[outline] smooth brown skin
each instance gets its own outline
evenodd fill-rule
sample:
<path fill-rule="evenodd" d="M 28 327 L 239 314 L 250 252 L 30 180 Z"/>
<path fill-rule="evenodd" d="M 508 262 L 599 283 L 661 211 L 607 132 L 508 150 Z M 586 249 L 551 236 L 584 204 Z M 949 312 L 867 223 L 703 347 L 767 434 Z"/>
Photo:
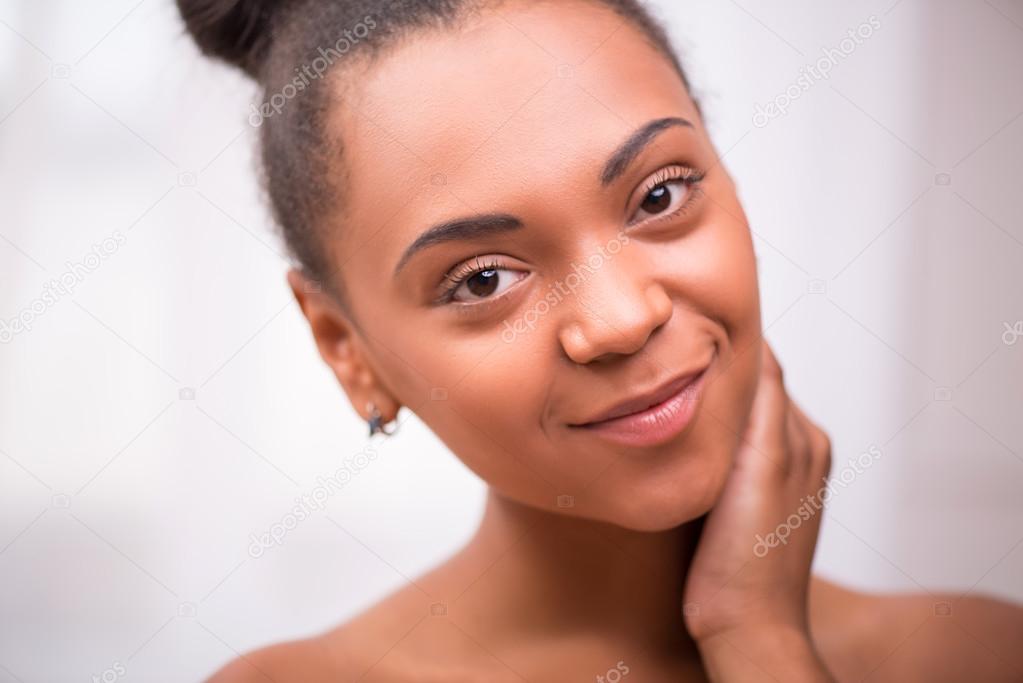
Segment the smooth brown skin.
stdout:
<path fill-rule="evenodd" d="M 407 405 L 490 487 L 486 513 L 474 538 L 450 560 L 328 634 L 247 654 L 217 672 L 212 681 L 598 681 L 622 661 L 634 681 L 1023 680 L 1023 613 L 1016 607 L 981 597 L 859 594 L 809 576 L 820 514 L 796 529 L 789 543 L 757 559 L 752 552 L 755 535 L 771 531 L 819 487 L 830 466 L 830 439 L 788 397 L 778 363 L 762 338 L 756 265 L 747 219 L 693 102 L 668 62 L 630 25 L 600 6 L 584 2 L 528 3 L 517 0 L 483 11 L 458 30 L 420 34 L 372 63 L 363 63 L 333 84 L 344 96 L 333 125 L 345 141 L 341 227 L 329 246 L 354 306 L 354 327 L 329 295 L 310 288 L 296 271 L 288 276 L 321 352 L 361 416 L 371 400 L 390 421 Z M 619 448 L 568 426 L 712 358 L 709 380 L 695 420 L 683 434 L 658 448 Z M 395 280 L 390 276 L 405 248 L 429 225 L 486 211 L 517 215 L 525 226 L 516 232 L 429 247 L 415 256 Z M 485 311 L 479 303 L 431 304 L 446 271 L 479 255 L 498 259 L 502 287 Z M 519 319 L 578 263 L 625 233 L 629 243 L 513 342 L 502 341 L 502 321 Z M 627 227 L 649 190 L 646 180 L 671 163 L 707 172 L 699 194 L 673 183 L 673 198 L 692 201 L 685 215 L 658 221 L 650 215 Z M 641 125 L 663 117 L 686 117 L 695 127 L 663 130 L 615 183 L 603 188 L 599 178 L 607 157 Z M 936 616 L 935 602 L 952 602 L 952 616 Z M 446 400 L 430 400 L 433 388 L 446 389 Z"/>

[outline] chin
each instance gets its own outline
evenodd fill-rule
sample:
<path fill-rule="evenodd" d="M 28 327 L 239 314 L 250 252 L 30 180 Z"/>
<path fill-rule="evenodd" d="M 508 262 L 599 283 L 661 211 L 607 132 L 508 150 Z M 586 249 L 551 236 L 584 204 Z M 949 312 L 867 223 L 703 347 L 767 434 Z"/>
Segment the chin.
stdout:
<path fill-rule="evenodd" d="M 604 521 L 635 531 L 646 532 L 658 532 L 673 529 L 707 514 L 717 502 L 722 492 L 728 471 L 727 463 L 704 463 L 697 467 L 689 467 L 674 476 L 662 476 L 645 484 L 620 486 L 616 493 L 613 506 L 604 506 Z"/>

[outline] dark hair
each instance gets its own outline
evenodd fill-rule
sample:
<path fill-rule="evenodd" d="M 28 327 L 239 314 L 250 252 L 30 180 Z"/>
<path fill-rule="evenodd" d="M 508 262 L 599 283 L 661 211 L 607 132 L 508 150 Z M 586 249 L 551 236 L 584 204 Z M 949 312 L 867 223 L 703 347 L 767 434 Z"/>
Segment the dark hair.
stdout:
<path fill-rule="evenodd" d="M 323 218 L 339 205 L 340 189 L 331 182 L 331 164 L 340 158 L 343 142 L 326 134 L 327 115 L 334 99 L 329 85 L 322 84 L 324 74 L 335 71 L 333 62 L 359 54 L 377 55 L 396 39 L 423 28 L 450 28 L 475 11 L 501 2 L 492 0 L 176 0 L 186 26 L 203 53 L 237 66 L 263 86 L 264 98 L 260 109 L 254 109 L 249 121 L 261 126 L 262 180 L 287 245 L 307 277 L 332 290 L 349 312 L 339 279 L 326 253 L 324 235 L 329 227 Z M 665 30 L 637 0 L 588 0 L 606 6 L 635 25 L 672 64 L 688 90 L 689 82 Z M 307 90 L 284 106 L 273 106 L 273 98 L 285 99 L 290 85 L 292 94 Z M 326 65 L 321 74 L 317 63 Z"/>

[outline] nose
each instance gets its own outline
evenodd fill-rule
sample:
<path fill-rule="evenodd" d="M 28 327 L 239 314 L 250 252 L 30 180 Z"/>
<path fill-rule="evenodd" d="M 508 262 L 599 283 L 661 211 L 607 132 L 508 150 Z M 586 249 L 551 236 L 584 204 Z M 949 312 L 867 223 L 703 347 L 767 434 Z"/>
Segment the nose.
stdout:
<path fill-rule="evenodd" d="M 652 334 L 672 317 L 673 305 L 671 298 L 660 284 L 649 275 L 649 263 L 625 263 L 625 256 L 618 256 L 622 263 L 614 263 L 588 275 L 574 305 L 570 307 L 571 313 L 563 322 L 559 330 L 559 341 L 567 356 L 576 363 L 581 365 L 608 360 L 618 356 L 634 354 L 643 348 Z"/>

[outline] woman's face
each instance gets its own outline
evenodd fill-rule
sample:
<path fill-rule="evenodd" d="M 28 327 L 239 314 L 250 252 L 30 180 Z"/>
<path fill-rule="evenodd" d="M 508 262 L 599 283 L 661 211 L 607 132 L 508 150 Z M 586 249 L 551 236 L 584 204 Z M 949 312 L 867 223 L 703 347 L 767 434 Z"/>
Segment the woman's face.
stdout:
<path fill-rule="evenodd" d="M 664 530 L 708 512 L 721 491 L 751 407 L 759 364 L 760 311 L 755 259 L 745 215 L 693 102 L 671 64 L 633 25 L 597 3 L 508 3 L 473 17 L 463 29 L 421 33 L 371 64 L 344 74 L 333 125 L 344 140 L 344 211 L 330 248 L 357 321 L 349 352 L 331 359 L 357 410 L 364 408 L 366 383 L 414 411 L 464 463 L 502 494 L 523 503 L 641 530 Z M 625 400 L 707 366 L 694 417 L 683 430 L 656 443 L 626 444 L 597 429 L 579 426 Z"/>

